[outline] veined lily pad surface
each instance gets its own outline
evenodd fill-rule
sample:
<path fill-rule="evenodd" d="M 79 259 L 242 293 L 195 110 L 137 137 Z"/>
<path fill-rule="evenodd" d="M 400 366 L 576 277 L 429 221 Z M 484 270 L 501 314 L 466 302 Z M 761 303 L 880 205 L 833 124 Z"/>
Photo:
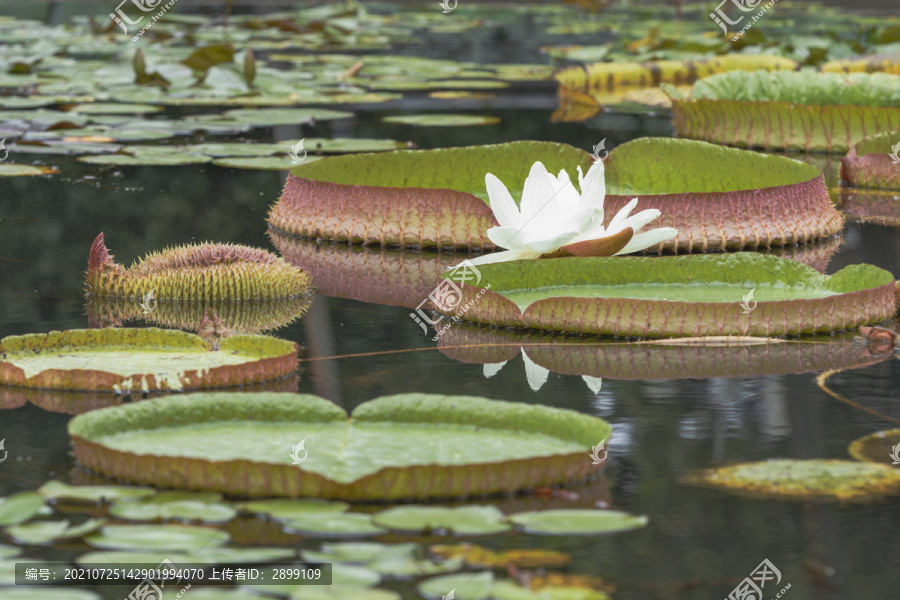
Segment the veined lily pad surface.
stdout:
<path fill-rule="evenodd" d="M 211 350 L 203 339 L 190 333 L 152 328 L 53 331 L 49 333 L 7 337 L 0 341 L 0 383 L 31 388 L 126 392 L 174 391 L 228 386 L 265 381 L 285 376 L 297 370 L 296 343 L 265 336 L 232 336 L 221 341 L 219 350 Z"/>
<path fill-rule="evenodd" d="M 688 483 L 725 489 L 753 496 L 799 500 L 837 500 L 849 502 L 869 501 L 900 494 L 900 472 L 884 465 L 843 460 L 828 460 L 816 459 L 802 460 L 781 459 L 760 462 L 746 463 L 705 471 L 685 478 Z"/>
<path fill-rule="evenodd" d="M 281 197 L 269 214 L 269 226 L 282 233 L 354 244 L 450 249 L 494 249 L 485 233 L 497 223 L 486 202 L 484 173 L 493 172 L 517 199 L 532 163 L 540 159 L 552 174 L 564 169 L 572 175 L 578 165 L 586 171 L 591 161 L 589 154 L 567 145 L 544 142 L 517 142 L 495 145 L 334 157 L 293 169 Z M 661 243 L 656 250 L 695 251 L 783 246 L 825 238 L 841 231 L 843 219 L 831 204 L 820 172 L 815 167 L 780 156 L 767 156 L 690 140 L 645 137 L 617 147 L 611 154 L 606 174 L 608 194 L 604 206 L 607 226 L 619 210 L 637 196 L 640 208 L 658 208 L 663 215 L 646 230 L 664 226 L 679 229 L 678 237 Z M 787 229 L 781 225 L 786 220 L 796 225 Z"/>
<path fill-rule="evenodd" d="M 465 320 L 502 326 L 605 335 L 655 337 L 680 337 L 734 335 L 777 336 L 840 330 L 889 319 L 895 312 L 893 275 L 871 265 L 853 265 L 827 277 L 797 262 L 751 253 L 723 255 L 668 257 L 564 258 L 482 265 L 480 285 L 463 285 L 459 305 L 470 307 L 460 316 Z M 446 315 L 455 315 L 454 309 L 435 307 Z M 755 308 L 747 313 L 743 307 L 753 301 Z"/>
<path fill-rule="evenodd" d="M 737 71 L 710 76 L 695 83 L 689 100 L 673 98 L 674 125 L 679 136 L 729 145 L 807 151 L 846 152 L 852 145 L 872 134 L 900 129 L 900 111 L 895 90 L 900 89 L 900 76 L 881 73 L 852 73 L 848 74 L 780 71 L 755 71 L 751 73 Z"/>
<path fill-rule="evenodd" d="M 462 496 L 516 491 L 524 488 L 583 479 L 603 467 L 585 459 L 585 452 L 598 440 L 610 438 L 611 427 L 603 420 L 571 411 L 468 397 L 413 394 L 385 397 L 360 405 L 349 419 L 341 408 L 316 396 L 284 394 L 195 394 L 186 402 L 163 398 L 82 414 L 71 421 L 69 427 L 79 462 L 108 476 L 157 486 L 220 491 L 236 494 L 373 500 Z M 298 464 L 292 464 L 291 449 L 303 439 L 308 458 Z"/>
<path fill-rule="evenodd" d="M 900 146 L 900 131 L 889 131 L 865 139 L 853 146 L 841 162 L 841 178 L 851 185 L 868 188 L 880 188 L 894 190 L 900 190 Z"/>

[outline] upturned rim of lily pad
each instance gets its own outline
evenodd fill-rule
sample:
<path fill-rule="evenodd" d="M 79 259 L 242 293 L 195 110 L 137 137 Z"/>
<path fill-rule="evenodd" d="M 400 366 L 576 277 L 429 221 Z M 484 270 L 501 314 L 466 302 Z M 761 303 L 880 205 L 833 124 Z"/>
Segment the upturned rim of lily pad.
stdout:
<path fill-rule="evenodd" d="M 17 356 L 33 357 L 43 352 L 70 351 L 89 351 L 95 356 L 104 352 L 133 350 L 210 352 L 208 344 L 201 337 L 187 332 L 150 328 L 107 328 L 103 329 L 77 329 L 6 337 L 0 340 L 0 384 L 27 388 L 116 392 L 132 391 L 147 392 L 203 389 L 234 386 L 272 380 L 289 375 L 297 369 L 297 343 L 268 336 L 252 335 L 239 335 L 223 338 L 220 342 L 220 350 L 211 352 L 242 353 L 251 358 L 246 363 L 217 366 L 212 360 L 208 369 L 193 369 L 180 371 L 175 382 L 151 373 L 135 373 L 129 376 L 103 370 L 101 361 L 96 368 L 62 369 L 45 369 L 29 377 L 24 370 L 13 363 Z"/>
<path fill-rule="evenodd" d="M 876 432 L 862 437 L 852 442 L 848 447 L 848 452 L 850 456 L 859 461 L 866 462 L 872 462 L 885 464 L 890 466 L 894 466 L 893 461 L 889 462 L 891 458 L 889 451 L 878 454 L 878 458 L 873 458 L 867 451 L 868 447 L 873 444 L 882 446 L 891 444 L 887 440 L 891 438 L 900 444 L 900 429 L 890 429 Z"/>
<path fill-rule="evenodd" d="M 355 154 L 331 157 L 292 169 L 279 201 L 271 207 L 268 217 L 269 227 L 283 234 L 351 244 L 446 250 L 484 250 L 497 248 L 487 237 L 487 230 L 498 224 L 488 204 L 484 176 L 490 172 L 499 178 L 517 198 L 534 161 L 541 161 L 549 172 L 588 170 L 593 159 L 586 151 L 562 143 L 518 141 L 492 145 Z M 821 172 L 813 166 L 781 156 L 770 156 L 693 140 L 642 137 L 615 148 L 607 160 L 607 193 L 604 204 L 604 221 L 607 226 L 617 212 L 637 197 L 639 210 L 659 209 L 662 216 L 645 227 L 648 232 L 657 227 L 675 227 L 680 235 L 653 247 L 658 252 L 771 247 L 810 242 L 837 234 L 843 227 L 843 217 L 832 207 Z M 783 221 L 795 224 L 784 229 Z"/>
<path fill-rule="evenodd" d="M 478 397 L 404 394 L 378 398 L 356 407 L 351 416 L 334 403 L 316 396 L 297 394 L 253 394 L 205 393 L 192 395 L 189 402 L 167 397 L 95 411 L 73 418 L 68 426 L 76 457 L 82 465 L 110 477 L 135 483 L 180 489 L 217 491 L 229 494 L 274 497 L 310 497 L 330 499 L 372 501 L 467 497 L 477 495 L 509 493 L 529 488 L 583 480 L 603 469 L 606 463 L 592 464 L 587 449 L 600 440 L 611 438 L 611 426 L 601 419 L 571 410 L 493 400 Z M 191 456 L 141 454 L 104 445 L 102 439 L 108 435 L 173 427 L 188 428 L 202 424 L 260 421 L 283 423 L 328 423 L 335 421 L 367 423 L 396 423 L 465 426 L 547 436 L 585 447 L 571 453 L 541 454 L 493 462 L 486 456 L 483 461 L 458 464 L 408 464 L 404 466 L 387 466 L 344 483 L 329 478 L 322 470 L 288 463 L 245 459 L 221 460 Z"/>
<path fill-rule="evenodd" d="M 893 157 L 900 155 L 900 131 L 889 131 L 865 138 L 852 146 L 846 156 L 841 159 L 840 177 L 851 186 L 892 190 L 900 190 L 900 163 L 895 162 Z"/>
<path fill-rule="evenodd" d="M 812 337 L 807 339 L 751 338 L 736 336 L 667 339 L 662 343 L 611 342 L 598 344 L 595 340 L 573 338 L 551 333 L 501 329 L 458 323 L 438 337 L 438 348 L 444 355 L 463 363 L 491 365 L 515 359 L 523 350 L 537 366 L 565 375 L 597 377 L 629 381 L 644 380 L 650 372 L 654 379 L 701 379 L 809 373 L 830 370 L 846 370 L 860 368 L 888 360 L 893 352 L 873 354 L 869 348 L 855 343 L 856 335 L 849 333 L 839 336 L 830 335 L 825 339 Z"/>
<path fill-rule="evenodd" d="M 887 466 L 874 463 L 832 459 L 775 459 L 767 461 L 750 462 L 696 472 L 683 478 L 683 483 L 725 490 L 753 497 L 806 501 L 869 502 L 900 494 L 900 472 Z M 840 475 L 841 469 L 854 471 L 854 476 Z M 817 469 L 818 473 L 804 474 L 804 469 Z"/>
<path fill-rule="evenodd" d="M 664 257 L 563 258 L 551 260 L 528 260 L 484 265 L 480 267 L 481 281 L 476 285 L 468 284 L 461 286 L 459 306 L 469 307 L 460 317 L 465 320 L 499 326 L 585 334 L 646 337 L 650 338 L 736 335 L 769 337 L 841 330 L 886 320 L 895 313 L 895 282 L 891 273 L 871 265 L 851 265 L 828 277 L 794 261 L 748 252 L 731 254 Z M 742 285 L 748 291 L 760 284 L 834 292 L 830 296 L 766 301 L 759 301 L 751 312 L 745 313 L 738 296 L 734 302 L 699 302 L 599 297 L 550 296 L 533 302 L 523 310 L 500 293 L 558 286 L 642 284 L 696 284 L 704 281 L 735 285 L 736 293 Z M 457 316 L 457 308 L 435 306 L 438 312 L 447 316 Z"/>

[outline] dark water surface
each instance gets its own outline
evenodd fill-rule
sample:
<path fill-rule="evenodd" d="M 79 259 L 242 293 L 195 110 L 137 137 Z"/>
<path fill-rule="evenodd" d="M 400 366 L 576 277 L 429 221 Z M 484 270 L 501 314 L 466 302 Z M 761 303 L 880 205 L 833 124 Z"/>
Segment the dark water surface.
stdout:
<path fill-rule="evenodd" d="M 605 418 L 614 426 L 605 481 L 580 489 L 579 507 L 604 499 L 615 508 L 649 516 L 649 526 L 636 532 L 590 538 L 507 535 L 477 541 L 495 548 L 554 548 L 575 556 L 568 572 L 604 577 L 616 586 L 615 599 L 720 599 L 766 557 L 782 571 L 790 599 L 893 598 L 900 580 L 900 507 L 895 500 L 865 505 L 814 504 L 750 499 L 682 485 L 678 479 L 695 469 L 767 458 L 847 458 L 848 443 L 872 431 L 897 427 L 900 362 L 893 358 L 831 377 L 831 388 L 858 403 L 855 407 L 829 397 L 815 384 L 815 373 L 703 379 L 657 379 L 661 373 L 644 371 L 638 380 L 605 378 L 600 393 L 593 393 L 579 375 L 552 374 L 538 392 L 529 387 L 521 354 L 488 379 L 481 364 L 462 362 L 440 351 L 409 318 L 409 309 L 319 295 L 306 317 L 275 333 L 302 346 L 299 391 L 323 396 L 349 409 L 380 395 L 408 392 L 472 395 L 572 409 Z M 265 214 L 279 195 L 285 176 L 276 172 L 237 171 L 210 165 L 183 167 L 94 167 L 67 157 L 29 155 L 61 169 L 54 177 L 0 179 L 0 336 L 86 327 L 82 282 L 90 244 L 101 230 L 116 261 L 127 266 L 144 253 L 171 245 L 208 240 L 274 249 L 266 233 Z M 380 124 L 381 111 L 361 111 L 351 122 L 323 123 L 308 129 L 282 128 L 252 136 L 257 141 L 340 135 L 410 139 L 423 148 L 499 142 L 520 139 L 555 140 L 586 148 L 606 137 L 608 148 L 642 135 L 672 135 L 667 117 L 604 116 L 582 124 L 550 124 L 555 95 L 552 90 L 531 90 L 529 109 L 493 109 L 482 111 L 503 118 L 497 126 L 431 130 Z M 65 426 L 71 417 L 27 404 L 0 411 L 0 434 L 11 456 L 0 468 L 0 495 L 35 488 L 50 478 L 81 482 L 86 476 L 75 466 Z M 892 228 L 848 223 L 840 251 L 830 260 L 829 273 L 858 262 L 874 263 L 900 276 L 900 233 Z M 67 561 L 86 550 L 75 544 L 56 550 L 27 549 L 28 556 Z M 502 507 L 542 507 L 544 501 L 525 498 L 499 502 Z M 817 564 L 837 570 L 827 586 L 818 585 Z M 567 364 L 575 374 L 584 355 L 573 349 Z M 418 597 L 410 586 L 400 586 L 405 597 Z M 820 341 L 839 344 L 844 338 L 825 336 Z M 318 547 L 316 540 L 306 540 L 303 547 Z"/>

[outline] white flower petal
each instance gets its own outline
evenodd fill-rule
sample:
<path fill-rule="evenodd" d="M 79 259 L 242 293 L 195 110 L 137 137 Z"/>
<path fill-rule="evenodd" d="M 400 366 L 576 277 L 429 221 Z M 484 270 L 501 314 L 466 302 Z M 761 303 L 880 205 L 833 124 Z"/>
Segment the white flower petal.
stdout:
<path fill-rule="evenodd" d="M 637 198 L 633 198 L 628 204 L 617 212 L 606 229 L 611 232 L 617 232 L 626 226 L 621 224 L 626 220 L 627 220 L 632 210 L 637 206 L 638 200 Z"/>
<path fill-rule="evenodd" d="M 508 361 L 504 361 L 499 363 L 484 363 L 483 367 L 484 378 L 490 378 L 497 374 L 503 367 Z"/>
<path fill-rule="evenodd" d="M 527 355 L 523 349 L 522 351 L 523 361 L 525 365 L 526 378 L 530 387 L 533 391 L 538 391 L 547 381 L 549 374 L 549 370 L 533 362 Z"/>
<path fill-rule="evenodd" d="M 636 234 L 623 249 L 616 254 L 616 256 L 635 252 L 649 248 L 678 235 L 678 230 L 670 227 L 663 227 Z"/>
<path fill-rule="evenodd" d="M 529 250 L 535 252 L 539 255 L 554 251 L 567 244 L 576 236 L 577 231 L 569 231 L 550 239 L 538 239 L 526 240 L 525 247 Z"/>
<path fill-rule="evenodd" d="M 647 209 L 629 217 L 622 222 L 620 228 L 630 227 L 637 233 L 646 225 L 659 217 L 660 213 L 659 209 Z"/>
<path fill-rule="evenodd" d="M 556 184 L 556 178 L 548 172 L 540 161 L 534 163 L 524 184 L 520 207 L 521 217 L 524 225 L 531 223 L 537 218 L 542 218 L 546 219 L 557 215 Z"/>
<path fill-rule="evenodd" d="M 522 221 L 519 209 L 505 185 L 493 174 L 489 173 L 485 177 L 485 183 L 490 202 L 491 208 L 499 224 L 504 227 L 521 227 Z"/>
<path fill-rule="evenodd" d="M 521 250 L 525 248 L 525 241 L 527 236 L 521 228 L 507 227 L 493 227 L 487 230 L 487 236 L 495 245 L 512 250 Z"/>
<path fill-rule="evenodd" d="M 599 393 L 602 388 L 602 378 L 583 375 L 582 378 L 590 390 L 595 394 Z"/>
<path fill-rule="evenodd" d="M 472 265 L 480 265 L 519 260 L 539 258 L 540 254 L 527 250 L 508 250 L 506 251 L 489 253 L 469 260 Z M 448 267 L 449 270 L 456 267 Z"/>
<path fill-rule="evenodd" d="M 606 192 L 604 174 L 604 166 L 602 161 L 594 161 L 585 176 L 581 177 L 581 172 L 579 167 L 579 177 L 581 189 L 581 208 L 603 208 Z"/>

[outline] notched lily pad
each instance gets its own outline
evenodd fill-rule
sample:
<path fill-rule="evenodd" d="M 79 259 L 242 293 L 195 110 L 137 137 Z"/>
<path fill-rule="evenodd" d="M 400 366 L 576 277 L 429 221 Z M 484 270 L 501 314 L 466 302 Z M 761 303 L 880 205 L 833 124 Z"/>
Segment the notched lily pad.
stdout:
<path fill-rule="evenodd" d="M 296 344 L 267 336 L 231 336 L 220 341 L 218 350 L 211 350 L 203 338 L 190 333 L 152 328 L 113 328 L 60 331 L 7 337 L 0 341 L 0 383 L 24 387 L 117 392 L 173 391 L 219 387 L 272 380 L 292 373 L 297 367 Z"/>
<path fill-rule="evenodd" d="M 900 494 L 900 471 L 881 465 L 853 461 L 812 459 L 808 460 L 779 459 L 767 461 L 741 464 L 701 472 L 686 478 L 687 483 L 723 489 L 754 496 L 769 497 L 792 500 L 837 500 L 849 502 L 869 501 Z"/>
<path fill-rule="evenodd" d="M 609 510 L 579 509 L 563 509 L 526 512 L 509 515 L 508 520 L 517 525 L 526 533 L 546 535 L 598 535 L 632 530 L 646 526 L 649 518 L 619 511 Z"/>
<path fill-rule="evenodd" d="M 497 493 L 584 479 L 602 467 L 584 459 L 591 445 L 610 437 L 611 429 L 603 420 L 573 411 L 470 397 L 409 394 L 386 397 L 358 406 L 349 420 L 343 409 L 323 399 L 307 395 L 257 393 L 250 397 L 243 394 L 192 394 L 189 402 L 166 397 L 96 411 L 76 417 L 68 424 L 79 462 L 108 476 L 165 487 L 227 492 L 232 494 L 353 499 L 390 499 L 469 496 L 474 494 Z M 292 450 L 300 440 L 305 442 L 305 460 L 294 465 Z M 221 444 L 221 439 L 242 439 L 241 445 Z M 407 452 L 411 445 L 420 449 L 414 453 Z"/>
<path fill-rule="evenodd" d="M 892 274 L 871 265 L 852 265 L 828 277 L 794 261 L 751 253 L 737 253 L 725 255 L 670 257 L 561 258 L 481 265 L 481 283 L 462 286 L 458 306 L 470 306 L 461 317 L 470 321 L 502 326 L 605 335 L 656 337 L 688 337 L 734 335 L 767 337 L 848 329 L 890 318 L 896 310 Z M 455 315 L 453 307 L 436 307 L 440 313 Z"/>

